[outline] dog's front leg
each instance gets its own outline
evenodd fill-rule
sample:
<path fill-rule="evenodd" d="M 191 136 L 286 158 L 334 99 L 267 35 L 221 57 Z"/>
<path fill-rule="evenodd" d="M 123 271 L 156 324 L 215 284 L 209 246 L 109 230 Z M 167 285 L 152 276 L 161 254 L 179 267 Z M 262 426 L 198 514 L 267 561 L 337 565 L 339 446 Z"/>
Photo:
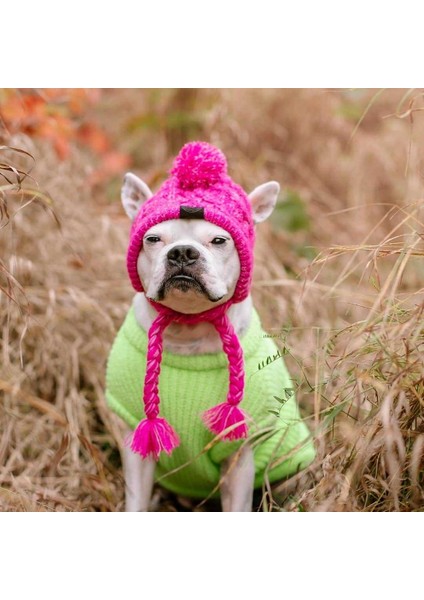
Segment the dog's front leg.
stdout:
<path fill-rule="evenodd" d="M 126 512 L 144 512 L 148 511 L 153 489 L 154 479 L 154 473 L 156 465 L 156 461 L 151 457 L 143 459 L 129 448 L 125 446 L 123 452 L 123 462 L 125 485 L 125 508 Z"/>
<path fill-rule="evenodd" d="M 255 470 L 254 467 L 253 452 L 249 444 L 246 444 L 236 452 L 223 462 L 221 470 L 221 483 L 220 487 L 222 508 L 224 512 L 251 512 L 252 508 Z"/>

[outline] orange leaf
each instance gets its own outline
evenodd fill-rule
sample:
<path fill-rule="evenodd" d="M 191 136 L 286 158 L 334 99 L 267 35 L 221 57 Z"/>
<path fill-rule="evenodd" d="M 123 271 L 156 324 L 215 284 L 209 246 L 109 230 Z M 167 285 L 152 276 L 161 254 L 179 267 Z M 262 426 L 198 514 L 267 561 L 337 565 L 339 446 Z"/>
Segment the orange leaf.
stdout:
<path fill-rule="evenodd" d="M 123 170 L 129 167 L 131 163 L 131 157 L 127 154 L 116 151 L 112 151 L 104 155 L 101 167 L 103 171 L 111 175 L 119 174 Z"/>
<path fill-rule="evenodd" d="M 62 137 L 58 136 L 52 140 L 53 142 L 53 146 L 60 159 L 63 160 L 69 157 L 70 151 L 70 146 L 68 140 Z"/>
<path fill-rule="evenodd" d="M 38 118 L 44 116 L 45 112 L 45 102 L 40 98 L 32 95 L 24 96 L 17 94 L 8 98 L 5 103 L 1 106 L 0 111 L 3 118 L 7 124 L 18 125 L 20 122 L 27 126 L 29 121 L 33 121 L 34 118 Z"/>
<path fill-rule="evenodd" d="M 97 153 L 102 154 L 108 151 L 110 147 L 110 143 L 108 138 L 106 134 L 96 125 L 91 123 L 85 123 L 78 129 L 77 136 L 78 140 L 88 146 Z"/>
<path fill-rule="evenodd" d="M 66 89 L 62 88 L 43 88 L 41 91 L 43 97 L 47 99 L 49 101 L 59 101 L 64 98 L 63 97 L 66 92 Z"/>
<path fill-rule="evenodd" d="M 72 122 L 68 118 L 61 115 L 53 115 L 40 120 L 34 130 L 35 134 L 45 138 L 52 139 L 60 136 L 61 137 L 68 139 L 75 137 L 75 133 Z"/>
<path fill-rule="evenodd" d="M 125 153 L 121 153 L 116 151 L 112 151 L 103 156 L 103 159 L 99 168 L 92 172 L 88 179 L 88 184 L 94 186 L 108 180 L 115 175 L 120 175 L 131 165 L 131 157 Z"/>
<path fill-rule="evenodd" d="M 89 105 L 97 102 L 100 98 L 101 90 L 91 89 L 76 88 L 69 90 L 69 99 L 68 101 L 70 110 L 75 114 L 81 114 Z"/>
<path fill-rule="evenodd" d="M 27 118 L 43 118 L 46 113 L 46 103 L 40 96 L 34 95 L 25 95 L 22 99 L 25 109 Z"/>

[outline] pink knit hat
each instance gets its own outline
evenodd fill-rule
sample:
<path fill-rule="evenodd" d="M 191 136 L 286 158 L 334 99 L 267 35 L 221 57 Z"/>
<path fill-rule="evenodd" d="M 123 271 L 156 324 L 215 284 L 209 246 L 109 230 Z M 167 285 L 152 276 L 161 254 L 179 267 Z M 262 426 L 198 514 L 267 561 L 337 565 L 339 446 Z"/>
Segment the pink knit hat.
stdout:
<path fill-rule="evenodd" d="M 144 291 L 137 270 L 137 261 L 146 231 L 158 223 L 171 219 L 204 219 L 225 229 L 233 238 L 240 260 L 240 274 L 233 297 L 224 304 L 198 314 L 184 315 L 155 302 L 151 302 L 158 311 L 158 315 L 152 324 L 148 334 L 147 362 L 143 397 L 146 417 L 135 430 L 131 445 L 132 449 L 144 457 L 151 455 L 157 460 L 161 451 L 171 452 L 179 443 L 178 436 L 166 420 L 159 417 L 158 381 L 162 354 L 162 333 L 171 321 L 185 323 L 211 322 L 220 334 L 229 363 L 229 388 L 226 402 L 207 410 L 203 418 L 210 430 L 224 439 L 238 439 L 248 436 L 244 412 L 237 406 L 243 397 L 244 381 L 243 352 L 237 337 L 227 315 L 227 310 L 231 304 L 243 301 L 249 295 L 253 266 L 254 224 L 250 201 L 243 189 L 228 176 L 226 159 L 221 151 L 205 142 L 193 142 L 185 145 L 175 160 L 169 177 L 155 194 L 142 205 L 132 225 L 127 256 L 127 269 L 135 291 Z"/>
<path fill-rule="evenodd" d="M 232 302 L 239 302 L 245 299 L 249 293 L 253 268 L 254 227 L 252 211 L 249 199 L 243 189 L 228 176 L 226 158 L 220 150 L 205 142 L 191 142 L 184 146 L 175 160 L 170 176 L 153 196 L 143 204 L 132 225 L 127 256 L 127 269 L 135 291 L 144 291 L 137 272 L 137 261 L 143 242 L 144 233 L 153 226 L 168 219 L 189 218 L 204 219 L 226 230 L 232 236 L 240 258 L 241 272 Z"/>

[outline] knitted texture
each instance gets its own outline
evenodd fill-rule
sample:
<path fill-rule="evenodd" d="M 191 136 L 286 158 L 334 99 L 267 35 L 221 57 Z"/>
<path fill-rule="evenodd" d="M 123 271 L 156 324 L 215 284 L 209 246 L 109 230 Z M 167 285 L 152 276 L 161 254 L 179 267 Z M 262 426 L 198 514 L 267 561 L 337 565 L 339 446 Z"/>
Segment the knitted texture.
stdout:
<path fill-rule="evenodd" d="M 211 431 L 224 439 L 233 440 L 247 437 L 247 427 L 245 413 L 237 406 L 243 398 L 244 382 L 243 353 L 239 340 L 227 315 L 227 311 L 232 302 L 229 302 L 204 312 L 188 315 L 177 312 L 155 302 L 151 302 L 158 312 L 158 316 L 154 320 L 148 333 L 146 373 L 144 381 L 143 399 L 146 417 L 136 428 L 130 447 L 144 458 L 150 455 L 157 460 L 161 451 L 169 453 L 180 444 L 178 436 L 165 419 L 159 419 L 159 401 L 158 385 L 163 349 L 163 331 L 170 322 L 192 324 L 207 321 L 214 325 L 222 339 L 224 352 L 226 353 L 229 365 L 229 388 L 226 402 L 210 409 L 204 414 L 204 421 Z"/>
<path fill-rule="evenodd" d="M 170 456 L 161 453 L 155 473 L 156 478 L 166 489 L 191 497 L 203 498 L 216 491 L 220 477 L 220 463 L 244 442 L 214 440 L 215 435 L 205 428 L 200 418 L 203 413 L 225 399 L 228 389 L 228 360 L 225 353 L 186 356 L 163 352 L 159 389 L 161 400 L 161 413 L 179 434 L 180 444 Z M 244 354 L 244 368 L 246 376 L 243 405 L 249 416 L 249 441 L 253 447 L 255 468 L 255 487 L 260 487 L 265 480 L 272 482 L 288 476 L 307 466 L 314 459 L 314 447 L 307 428 L 300 417 L 294 396 L 289 397 L 282 405 L 275 400 L 274 396 L 285 399 L 284 389 L 293 387 L 289 375 L 272 339 L 265 337 L 255 311 L 249 329 L 240 341 Z M 137 323 L 132 308 L 117 335 L 109 357 L 106 381 L 106 398 L 109 406 L 134 429 L 145 415 L 140 399 L 146 368 L 148 336 Z M 269 412 L 280 410 L 279 416 Z"/>
<path fill-rule="evenodd" d="M 218 435 L 229 428 L 231 428 L 228 433 L 222 436 L 222 439 L 234 440 L 246 437 L 248 432 L 245 413 L 237 406 L 243 398 L 244 386 L 244 376 L 243 353 L 240 343 L 227 314 L 223 313 L 216 319 L 212 321 L 221 337 L 223 345 L 223 349 L 227 356 L 229 363 L 229 389 L 226 402 L 218 405 L 208 410 L 204 415 L 204 421 L 212 432 Z"/>
<path fill-rule="evenodd" d="M 180 206 L 200 207 L 204 209 L 204 219 L 223 228 L 232 236 L 240 259 L 241 271 L 233 297 L 233 302 L 240 302 L 248 296 L 252 279 L 253 261 L 254 229 L 252 210 L 249 200 L 243 189 L 228 176 L 226 159 L 221 151 L 205 142 L 192 142 L 184 146 L 175 160 L 170 176 L 153 196 L 142 205 L 132 225 L 127 255 L 127 266 L 130 279 L 136 291 L 144 291 L 137 270 L 137 260 L 143 244 L 143 237 L 147 230 L 159 223 L 167 220 L 180 218 Z"/>
<path fill-rule="evenodd" d="M 243 370 L 243 356 L 239 341 L 225 312 L 231 303 L 243 301 L 249 294 L 253 265 L 254 226 L 251 205 L 245 192 L 228 176 L 226 159 L 221 151 L 205 142 L 192 142 L 184 146 L 176 158 L 168 180 L 164 182 L 159 191 L 142 205 L 132 225 L 127 256 L 128 273 L 136 291 L 144 291 L 137 270 L 137 262 L 142 246 L 144 233 L 157 223 L 181 217 L 181 206 L 190 215 L 193 208 L 202 208 L 204 219 L 222 227 L 231 235 L 240 258 L 240 273 L 233 296 L 226 304 L 197 315 L 183 315 L 154 302 L 158 314 L 149 331 L 146 374 L 143 398 L 147 418 L 136 427 L 131 445 L 132 449 L 144 458 L 152 454 L 157 460 L 162 449 L 169 453 L 179 444 L 178 436 L 166 420 L 159 418 L 159 404 L 158 383 L 162 353 L 162 335 L 165 328 L 171 321 L 187 323 L 210 322 L 215 326 L 223 342 L 223 348 L 229 360 L 229 389 L 227 401 L 208 410 L 204 416 L 205 424 L 216 434 L 222 434 L 223 439 L 239 439 L 247 436 L 246 416 L 238 405 L 243 398 L 244 375 Z"/>
<path fill-rule="evenodd" d="M 158 382 L 163 346 L 163 331 L 172 319 L 171 313 L 164 310 L 157 316 L 149 330 L 147 352 L 146 369 L 143 396 L 146 418 L 136 427 L 131 444 L 131 449 L 145 458 L 151 455 L 157 460 L 162 451 L 169 453 L 179 445 L 179 437 L 164 418 L 159 418 L 159 403 Z"/>

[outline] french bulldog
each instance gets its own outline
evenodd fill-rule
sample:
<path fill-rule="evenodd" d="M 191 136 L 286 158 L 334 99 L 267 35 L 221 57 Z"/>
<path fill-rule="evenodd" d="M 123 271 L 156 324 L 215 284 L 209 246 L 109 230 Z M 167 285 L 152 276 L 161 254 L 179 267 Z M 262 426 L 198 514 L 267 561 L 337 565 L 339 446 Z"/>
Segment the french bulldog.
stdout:
<path fill-rule="evenodd" d="M 290 376 L 277 346 L 264 332 L 250 295 L 253 261 L 255 226 L 269 217 L 275 207 L 280 185 L 273 180 L 256 187 L 249 195 L 228 175 L 226 159 L 221 151 L 206 142 L 190 142 L 181 149 L 166 180 L 154 194 L 144 182 L 132 173 L 125 175 L 121 196 L 123 206 L 132 223 L 127 254 L 128 275 L 137 293 L 111 348 L 106 377 L 106 399 L 110 408 L 132 428 L 131 445 L 123 450 L 127 511 L 148 511 L 154 482 L 178 494 L 205 499 L 220 493 L 223 512 L 251 512 L 254 489 L 289 476 L 308 465 L 314 459 L 314 449 L 308 429 L 300 417 Z"/>
<path fill-rule="evenodd" d="M 240 272 L 240 261 L 231 235 L 222 228 L 204 220 L 174 219 L 153 226 L 144 234 L 143 247 L 137 262 L 137 270 L 146 293 L 137 293 L 132 301 L 138 325 L 147 333 L 157 313 L 147 298 L 181 313 L 190 314 L 199 313 L 224 303 L 232 297 Z M 255 472 L 252 448 L 247 444 L 223 462 L 220 493 L 223 512 L 250 512 L 252 508 Z M 164 350 L 172 353 L 186 355 L 218 353 L 222 351 L 222 342 L 214 327 L 210 323 L 204 322 L 195 325 L 171 324 L 164 333 Z M 143 459 L 126 446 L 123 451 L 123 462 L 126 491 L 126 511 L 147 511 L 151 500 L 156 462 L 153 458 Z M 145 182 L 132 173 L 126 173 L 121 194 L 123 206 L 128 217 L 133 220 L 144 202 L 152 196 L 152 192 Z M 255 188 L 249 195 L 255 224 L 262 222 L 270 216 L 275 206 L 280 187 L 276 181 L 270 181 Z M 241 338 L 249 326 L 252 315 L 252 300 L 250 294 L 245 300 L 229 308 L 228 315 L 237 335 Z"/>

